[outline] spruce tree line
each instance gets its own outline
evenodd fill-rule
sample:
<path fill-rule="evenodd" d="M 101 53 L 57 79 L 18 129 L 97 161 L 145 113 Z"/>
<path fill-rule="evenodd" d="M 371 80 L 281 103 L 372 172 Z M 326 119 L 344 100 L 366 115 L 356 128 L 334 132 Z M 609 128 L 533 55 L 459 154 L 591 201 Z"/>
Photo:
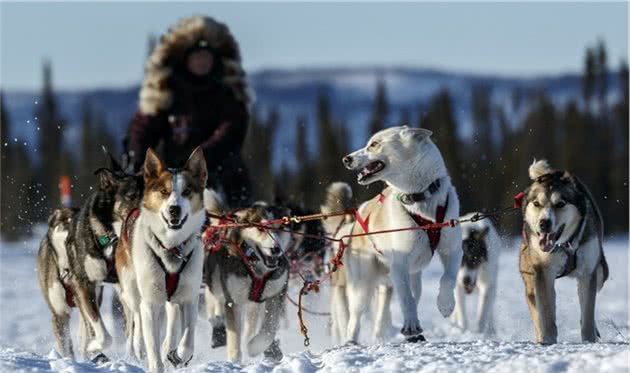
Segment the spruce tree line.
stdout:
<path fill-rule="evenodd" d="M 483 85 L 474 86 L 472 93 L 472 136 L 461 139 L 450 92 L 446 89 L 441 90 L 426 104 L 417 106 L 417 122 L 411 123 L 411 108 L 401 108 L 395 121 L 387 96 L 387 88 L 382 78 L 377 81 L 372 111 L 366 131 L 366 137 L 387 126 L 403 124 L 427 128 L 433 131 L 433 139 L 440 149 L 460 198 L 462 212 L 491 210 L 512 204 L 512 197 L 528 185 L 527 168 L 533 159 L 547 158 L 555 168 L 570 170 L 589 186 L 604 215 L 607 233 L 628 232 L 628 108 L 628 67 L 626 61 L 621 63 L 616 73 L 620 89 L 612 105 L 607 97 L 610 77 L 605 45 L 601 42 L 585 51 L 581 96 L 558 108 L 541 90 L 513 91 L 512 108 L 527 108 L 521 119 L 513 123 L 504 107 L 492 106 L 491 87 Z M 88 97 L 82 104 L 80 144 L 63 144 L 64 120 L 55 101 L 50 63 L 46 62 L 43 69 L 44 84 L 34 117 L 39 139 L 38 146 L 17 141 L 11 133 L 10 121 L 0 94 L 1 134 L 0 153 L 1 202 L 0 233 L 5 240 L 16 240 L 29 234 L 33 223 L 44 221 L 52 209 L 60 205 L 58 183 L 60 174 L 71 176 L 73 204 L 79 205 L 89 193 L 95 181 L 94 170 L 105 165 L 101 145 L 114 149 L 117 141 L 107 132 L 103 114 L 93 109 Z M 282 114 L 273 108 L 264 116 L 255 110 L 244 145 L 243 153 L 252 181 L 254 197 L 271 201 L 276 197 L 311 210 L 318 210 L 328 184 L 334 181 L 345 181 L 352 185 L 356 204 L 377 194 L 384 185 L 358 186 L 355 176 L 342 166 L 340 159 L 351 151 L 347 124 L 332 114 L 328 93 L 322 90 L 314 103 L 317 112 L 311 124 L 305 115 L 296 118 L 295 149 L 278 149 L 275 142 Z M 500 229 L 511 235 L 520 228 L 520 213 L 498 219 Z M 280 169 L 272 167 L 274 156 L 280 157 Z M 295 158 L 295 167 L 288 167 L 285 157 Z M 308 141 L 314 135 L 317 141 Z"/>

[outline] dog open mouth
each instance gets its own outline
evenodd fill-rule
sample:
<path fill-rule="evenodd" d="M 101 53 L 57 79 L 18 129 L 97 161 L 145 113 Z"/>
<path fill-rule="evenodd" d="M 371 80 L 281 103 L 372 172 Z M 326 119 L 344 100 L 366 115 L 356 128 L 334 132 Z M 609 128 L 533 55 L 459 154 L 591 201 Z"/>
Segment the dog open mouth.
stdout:
<path fill-rule="evenodd" d="M 266 255 L 262 252 L 258 246 L 256 246 L 257 255 L 262 261 L 265 266 L 270 269 L 276 268 L 278 266 L 279 258 L 280 257 L 274 256 L 270 256 Z"/>
<path fill-rule="evenodd" d="M 556 232 L 546 233 L 540 232 L 538 233 L 539 239 L 539 243 L 541 247 L 544 252 L 549 252 L 553 250 L 556 246 L 556 241 L 559 239 L 563 232 L 565 226 L 563 223 Z"/>
<path fill-rule="evenodd" d="M 185 216 L 181 219 L 177 220 L 173 219 L 169 220 L 162 213 L 162 217 L 168 228 L 168 229 L 177 230 L 181 229 L 182 227 L 185 223 L 187 221 L 188 215 Z"/>
<path fill-rule="evenodd" d="M 385 167 L 385 163 L 377 160 L 377 161 L 372 162 L 363 168 L 362 168 L 357 177 L 357 181 L 360 182 L 364 181 L 369 178 L 373 176 L 384 169 Z"/>

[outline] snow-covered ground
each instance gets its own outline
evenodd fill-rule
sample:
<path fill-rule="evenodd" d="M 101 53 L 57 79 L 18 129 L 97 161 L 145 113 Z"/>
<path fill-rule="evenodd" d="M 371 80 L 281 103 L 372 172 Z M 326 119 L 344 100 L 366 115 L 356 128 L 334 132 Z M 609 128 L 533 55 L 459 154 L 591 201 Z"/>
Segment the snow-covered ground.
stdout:
<path fill-rule="evenodd" d="M 460 372 L 628 372 L 630 368 L 630 347 L 627 342 L 630 331 L 628 316 L 628 241 L 626 237 L 607 240 L 605 247 L 611 275 L 598 298 L 596 317 L 602 337 L 599 344 L 584 344 L 580 342 L 578 307 L 575 280 L 563 279 L 557 283 L 559 344 L 544 348 L 531 343 L 533 333 L 523 294 L 523 288 L 517 269 L 516 243 L 511 244 L 502 252 L 496 310 L 497 335 L 489 339 L 477 334 L 460 331 L 440 316 L 436 306 L 437 285 L 441 271 L 437 257 L 424 274 L 423 296 L 419 308 L 419 317 L 429 342 L 422 344 L 406 344 L 395 338 L 387 344 L 370 344 L 367 329 L 362 345 L 335 346 L 327 332 L 327 317 L 307 316 L 306 321 L 310 331 L 311 345 L 308 350 L 303 347 L 296 320 L 294 306 L 287 304 L 289 319 L 279 336 L 285 357 L 280 364 L 273 365 L 258 358 L 248 359 L 240 366 L 225 362 L 225 349 L 211 350 L 209 346 L 210 329 L 207 322 L 199 318 L 195 357 L 185 372 L 221 372 L 226 371 L 273 372 L 381 372 L 385 371 Z M 141 365 L 126 358 L 119 329 L 114 331 L 116 346 L 107 352 L 114 362 L 98 367 L 88 362 L 77 362 L 61 359 L 54 353 L 49 312 L 38 289 L 35 265 L 37 240 L 14 244 L 1 244 L 0 253 L 0 371 L 43 372 L 143 372 Z M 326 311 L 327 298 L 325 286 L 321 293 L 307 295 L 307 307 L 320 311 Z M 401 318 L 395 300 L 392 306 L 395 327 L 400 327 Z M 113 329 L 108 303 L 104 311 L 106 323 Z M 476 302 L 472 299 L 468 303 L 471 313 Z M 295 284 L 290 290 L 295 295 L 299 287 Z"/>

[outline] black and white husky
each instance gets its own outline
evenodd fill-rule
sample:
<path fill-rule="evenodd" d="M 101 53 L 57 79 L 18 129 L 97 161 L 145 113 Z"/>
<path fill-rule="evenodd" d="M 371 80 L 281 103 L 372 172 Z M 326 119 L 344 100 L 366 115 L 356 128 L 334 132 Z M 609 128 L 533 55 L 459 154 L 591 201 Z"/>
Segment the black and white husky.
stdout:
<path fill-rule="evenodd" d="M 526 299 L 534 326 L 536 342 L 543 344 L 553 344 L 557 342 L 555 282 L 558 277 L 568 276 L 577 279 L 579 304 L 581 313 L 581 337 L 584 342 L 595 342 L 599 335 L 595 321 L 595 308 L 597 291 L 601 289 L 608 276 L 608 267 L 603 250 L 603 221 L 597 205 L 586 186 L 574 175 L 566 171 L 557 171 L 551 168 L 545 159 L 533 163 L 529 168 L 529 173 L 532 183 L 525 192 L 525 200 L 523 204 L 523 242 L 521 246 L 519 266 L 526 292 Z"/>
<path fill-rule="evenodd" d="M 135 210 L 126 218 L 122 228 L 122 235 L 116 253 L 116 270 L 119 279 L 120 297 L 128 316 L 128 347 L 137 358 L 141 358 L 145 349 L 149 370 L 154 373 L 163 371 L 165 361 L 169 361 L 176 367 L 184 366 L 193 358 L 194 338 L 204 254 L 201 244 L 201 230 L 206 217 L 203 202 L 203 193 L 207 178 L 206 162 L 201 149 L 196 148 L 182 169 L 169 169 L 152 149 L 148 149 L 144 163 L 144 192 L 139 210 Z M 160 348 L 160 339 L 164 310 L 166 314 L 166 332 Z"/>
<path fill-rule="evenodd" d="M 284 253 L 291 238 L 289 233 L 275 230 L 261 230 L 255 227 L 236 227 L 217 232 L 217 238 L 227 239 L 229 243 L 222 243 L 209 250 L 205 261 L 204 280 L 206 287 L 205 299 L 207 303 L 208 316 L 213 327 L 213 332 L 225 326 L 227 334 L 227 359 L 238 363 L 242 358 L 241 341 L 246 338 L 248 355 L 255 356 L 264 352 L 265 357 L 275 361 L 281 360 L 283 355 L 275 336 L 279 326 L 279 321 L 283 313 L 289 274 L 289 264 Z M 271 206 L 263 202 L 257 202 L 250 207 L 238 209 L 230 217 L 231 221 L 242 223 L 248 222 L 263 223 L 289 214 L 288 209 L 279 213 L 277 206 Z M 215 192 L 207 191 L 205 201 L 207 210 L 214 214 L 226 214 L 226 209 L 221 199 Z M 216 224 L 220 222 L 211 218 L 211 223 Z"/>
<path fill-rule="evenodd" d="M 460 269 L 458 273 L 455 294 L 456 306 L 452 318 L 456 325 L 463 329 L 468 329 L 465 302 L 466 295 L 478 290 L 479 295 L 477 311 L 477 321 L 473 330 L 480 333 L 494 334 L 494 318 L 493 311 L 496 295 L 498 268 L 498 263 L 501 246 L 500 238 L 490 220 L 486 219 L 482 221 L 462 223 L 462 240 L 463 255 Z M 476 214 L 470 213 L 463 216 L 462 219 L 468 219 Z"/>
<path fill-rule="evenodd" d="M 328 231 L 339 237 L 347 234 L 409 227 L 459 218 L 459 201 L 439 150 L 430 139 L 431 131 L 403 126 L 385 129 L 373 135 L 365 146 L 343 158 L 343 163 L 348 169 L 357 171 L 359 184 L 366 185 L 381 180 L 388 185 L 379 195 L 361 205 L 358 212 L 366 224 L 342 224 L 345 217 L 329 218 L 325 221 Z M 352 238 L 344 257 L 347 284 L 348 320 L 338 324 L 347 326 L 344 340 L 357 342 L 359 334 L 359 323 L 374 289 L 390 280 L 397 295 L 404 319 L 401 333 L 411 341 L 424 340 L 418 316 L 417 307 L 421 296 L 422 272 L 436 253 L 445 269 L 440 280 L 437 308 L 444 317 L 448 317 L 455 307 L 454 292 L 457 272 L 461 261 L 461 230 L 459 226 L 441 229 L 408 231 Z"/>

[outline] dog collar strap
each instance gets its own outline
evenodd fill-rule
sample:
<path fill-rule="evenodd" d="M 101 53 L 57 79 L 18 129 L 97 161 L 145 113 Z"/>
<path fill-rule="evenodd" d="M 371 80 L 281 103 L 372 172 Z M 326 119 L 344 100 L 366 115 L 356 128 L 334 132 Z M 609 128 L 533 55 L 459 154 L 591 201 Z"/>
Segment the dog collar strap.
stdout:
<path fill-rule="evenodd" d="M 99 245 L 103 248 L 105 248 L 109 246 L 113 246 L 118 240 L 118 238 L 114 232 L 107 232 L 107 233 L 103 235 L 97 236 L 97 241 Z"/>
<path fill-rule="evenodd" d="M 440 181 L 441 180 L 437 179 L 428 186 L 424 191 L 417 193 L 405 194 L 407 193 L 398 193 L 397 198 L 400 202 L 406 205 L 409 205 L 414 203 L 423 201 L 429 198 L 439 190 L 440 186 Z"/>

